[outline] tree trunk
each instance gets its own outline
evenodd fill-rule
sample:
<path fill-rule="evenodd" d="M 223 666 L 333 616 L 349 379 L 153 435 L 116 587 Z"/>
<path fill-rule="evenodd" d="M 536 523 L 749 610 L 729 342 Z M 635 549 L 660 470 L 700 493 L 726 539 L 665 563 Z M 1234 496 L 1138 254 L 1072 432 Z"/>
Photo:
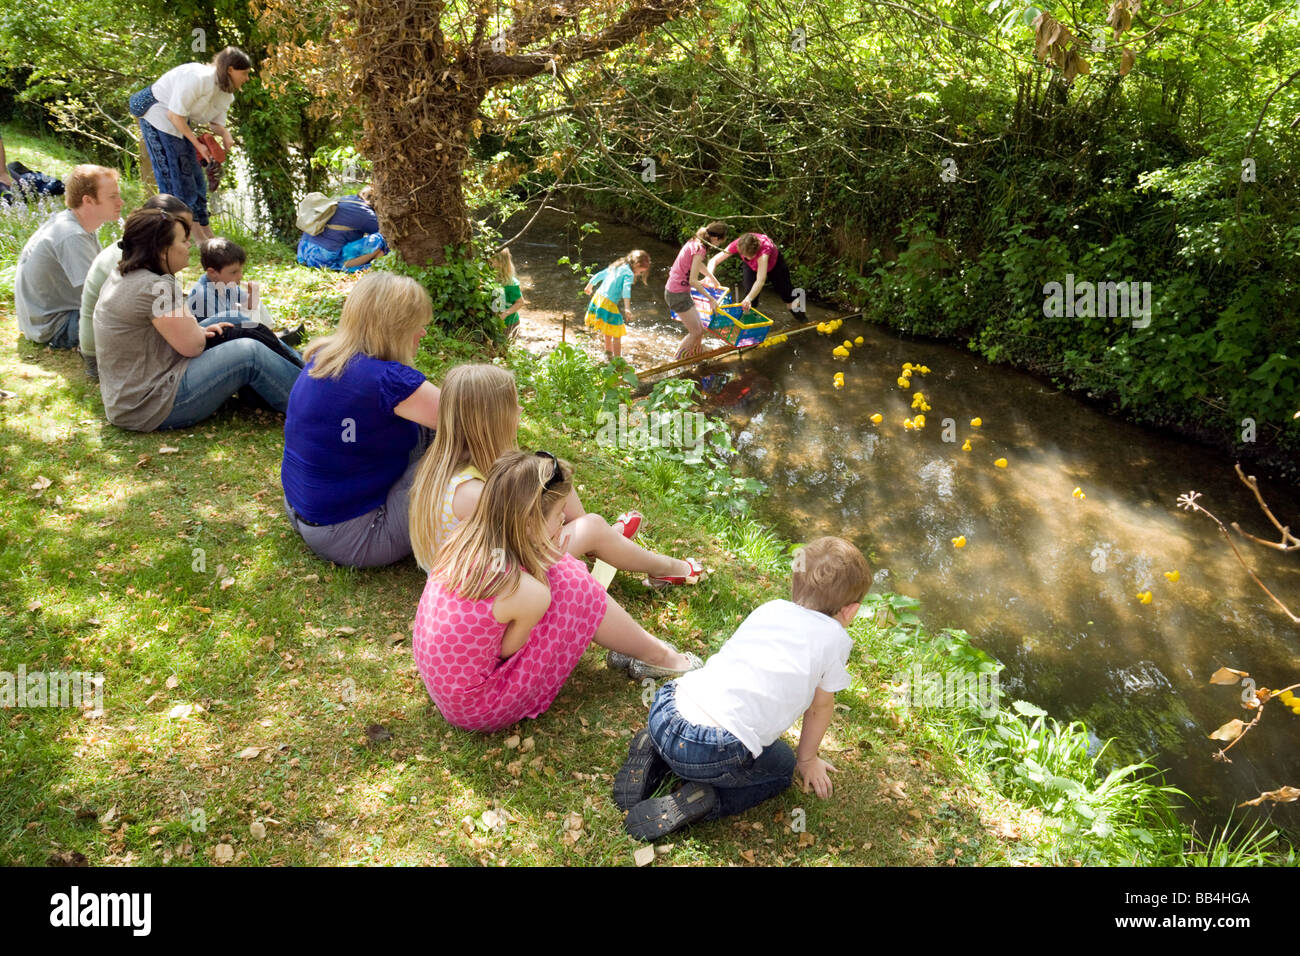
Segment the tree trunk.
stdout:
<path fill-rule="evenodd" d="M 446 246 L 463 246 L 471 240 L 469 211 L 462 191 L 462 177 L 470 157 L 465 139 L 471 122 L 477 114 L 479 97 L 467 95 L 455 98 L 440 97 L 437 112 L 427 111 L 424 119 L 412 123 L 413 111 L 402 113 L 373 108 L 366 110 L 366 154 L 372 159 L 381 233 L 392 238 L 394 247 L 411 265 L 443 264 Z"/>

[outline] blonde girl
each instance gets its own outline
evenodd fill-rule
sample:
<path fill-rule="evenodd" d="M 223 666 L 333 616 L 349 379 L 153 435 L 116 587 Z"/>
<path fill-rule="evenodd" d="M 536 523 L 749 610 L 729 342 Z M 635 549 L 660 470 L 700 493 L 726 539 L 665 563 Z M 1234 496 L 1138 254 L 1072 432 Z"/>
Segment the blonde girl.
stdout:
<path fill-rule="evenodd" d="M 647 251 L 634 250 L 628 254 L 615 260 L 589 280 L 583 292 L 588 295 L 594 295 L 588 307 L 585 323 L 603 333 L 606 358 L 621 355 L 621 339 L 632 316 L 630 305 L 630 293 L 634 279 L 639 279 L 646 286 L 651 260 Z"/>
<path fill-rule="evenodd" d="M 410 500 L 411 543 L 418 563 L 431 569 L 440 549 L 457 525 L 471 517 L 483 491 L 486 474 L 500 455 L 515 448 L 520 412 L 514 378 L 508 371 L 490 364 L 460 365 L 448 371 L 442 387 L 436 438 L 416 472 Z M 629 540 L 638 528 L 642 517 L 635 511 L 624 513 L 612 527 L 602 516 L 586 513 L 575 491 L 570 491 L 565 501 L 559 547 L 568 554 L 580 557 L 589 553 L 624 571 L 647 573 L 653 586 L 696 583 L 704 570 L 698 561 L 676 559 L 641 548 Z"/>
<path fill-rule="evenodd" d="M 336 333 L 310 342 L 304 350 L 306 365 L 290 392 L 285 424 L 285 449 L 281 468 L 286 510 L 292 525 L 316 555 L 344 566 L 365 567 L 388 564 L 409 556 L 408 494 L 420 457 L 427 447 L 439 413 L 439 390 L 411 365 L 433 314 L 428 293 L 414 280 L 389 273 L 368 273 L 356 284 L 345 303 Z"/>
<path fill-rule="evenodd" d="M 684 655 L 645 632 L 559 542 L 566 504 L 572 492 L 572 468 L 549 453 L 507 452 L 490 468 L 472 515 L 454 530 L 432 565 L 415 617 L 412 647 L 419 671 L 435 704 L 449 724 L 468 730 L 493 731 L 546 712 L 591 641 L 654 666 L 656 674 L 680 674 L 702 665 L 695 655 Z"/>
<path fill-rule="evenodd" d="M 499 315 L 503 318 L 509 338 L 513 340 L 517 335 L 520 321 L 519 310 L 525 304 L 510 250 L 503 248 L 491 257 L 491 264 L 500 285 L 494 307 Z"/>

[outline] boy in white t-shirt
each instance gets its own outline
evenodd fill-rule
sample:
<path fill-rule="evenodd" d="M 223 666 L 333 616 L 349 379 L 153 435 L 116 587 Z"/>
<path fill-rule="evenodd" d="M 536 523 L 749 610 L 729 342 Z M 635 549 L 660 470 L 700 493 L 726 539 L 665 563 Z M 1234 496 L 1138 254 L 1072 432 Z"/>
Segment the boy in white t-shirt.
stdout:
<path fill-rule="evenodd" d="M 637 839 L 654 840 L 696 821 L 737 814 L 785 791 L 797 768 L 805 784 L 824 799 L 833 793 L 828 772 L 835 769 L 818 755 L 820 743 L 833 715 L 835 693 L 852 685 L 845 667 L 853 644 L 846 630 L 871 584 L 871 570 L 859 549 L 839 537 L 820 537 L 797 553 L 792 581 L 793 601 L 773 600 L 755 609 L 704 667 L 663 685 L 651 706 L 648 725 L 632 738 L 628 758 L 614 779 L 615 802 L 628 813 L 623 826 Z M 687 782 L 669 796 L 646 799 L 670 770 Z M 803 721 L 797 756 L 781 737 L 802 713 Z"/>

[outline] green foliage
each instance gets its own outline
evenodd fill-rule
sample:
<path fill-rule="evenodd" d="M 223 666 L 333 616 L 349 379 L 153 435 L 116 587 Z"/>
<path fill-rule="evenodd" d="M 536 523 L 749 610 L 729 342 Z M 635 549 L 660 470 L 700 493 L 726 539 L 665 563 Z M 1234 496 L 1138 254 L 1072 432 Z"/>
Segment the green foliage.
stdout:
<path fill-rule="evenodd" d="M 492 308 L 492 296 L 497 282 L 487 261 L 450 246 L 445 249 L 446 259 L 442 265 L 427 264 L 421 267 L 406 263 L 396 251 L 377 259 L 374 268 L 414 278 L 426 289 L 432 299 L 434 320 L 441 329 L 454 335 L 466 335 L 499 344 L 505 342 L 505 328 L 502 320 Z"/>
<path fill-rule="evenodd" d="M 985 767 L 1002 791 L 1041 811 L 1049 832 L 1053 862 L 1111 865 L 1256 865 L 1294 862 L 1294 852 L 1279 843 L 1276 832 L 1267 833 L 1261 828 L 1212 834 L 1209 841 L 1201 841 L 1182 824 L 1176 813 L 1185 793 L 1165 784 L 1155 768 L 1144 761 L 1103 772 L 1102 763 L 1110 741 L 1095 747 L 1083 722 L 1058 722 L 1037 706 L 1022 700 L 1007 701 L 1000 689 L 995 689 L 996 709 L 984 709 L 954 700 L 925 709 L 926 721 L 943 742 L 973 764 Z M 899 674 L 916 669 L 959 687 L 963 678 L 989 681 L 1003 670 L 1001 664 L 971 644 L 970 634 L 952 628 L 932 635 L 920 622 L 918 601 L 899 594 L 869 595 L 863 611 L 856 626 L 883 629 L 896 653 Z"/>

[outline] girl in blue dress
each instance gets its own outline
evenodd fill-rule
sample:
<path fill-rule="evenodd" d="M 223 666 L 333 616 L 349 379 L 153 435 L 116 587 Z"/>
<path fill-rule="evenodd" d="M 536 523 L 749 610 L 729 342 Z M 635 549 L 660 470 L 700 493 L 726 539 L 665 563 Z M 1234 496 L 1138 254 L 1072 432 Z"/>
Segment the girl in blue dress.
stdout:
<path fill-rule="evenodd" d="M 640 279 L 643 285 L 648 285 L 647 279 L 650 266 L 650 256 L 645 250 L 635 250 L 615 260 L 589 280 L 584 291 L 589 295 L 594 294 L 586 313 L 585 324 L 603 333 L 606 358 L 621 355 L 621 339 L 626 331 L 626 323 L 632 318 L 629 298 L 634 279 Z"/>

